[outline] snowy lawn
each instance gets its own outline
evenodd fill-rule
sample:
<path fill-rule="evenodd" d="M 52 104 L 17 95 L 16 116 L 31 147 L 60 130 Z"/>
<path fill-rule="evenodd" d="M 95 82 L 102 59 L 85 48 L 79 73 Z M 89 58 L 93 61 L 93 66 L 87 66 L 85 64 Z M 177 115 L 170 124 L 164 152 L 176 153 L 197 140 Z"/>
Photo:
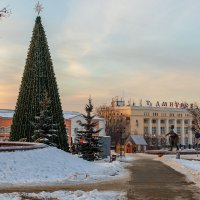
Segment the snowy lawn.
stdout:
<path fill-rule="evenodd" d="M 4 152 L 0 152 L 0 187 L 8 186 L 6 187 L 25 185 L 44 185 L 65 184 L 69 184 L 88 183 L 100 181 L 109 180 L 114 178 L 118 178 L 125 175 L 124 165 L 127 165 L 123 162 L 116 161 L 111 163 L 103 162 L 89 162 L 79 158 L 75 156 L 53 147 L 48 147 L 48 148 L 32 150 L 28 151 Z"/>
<path fill-rule="evenodd" d="M 180 155 L 180 158 L 182 159 L 176 159 L 176 155 L 166 155 L 159 158 L 155 158 L 155 160 L 159 160 L 161 161 L 172 168 L 181 173 L 185 175 L 186 175 L 187 179 L 196 183 L 199 188 L 200 186 L 200 159 L 199 161 L 191 160 L 186 160 L 189 159 L 198 159 L 197 155 Z"/>
<path fill-rule="evenodd" d="M 32 199 L 30 198 L 41 200 L 47 199 L 58 200 L 126 200 L 126 194 L 121 192 L 100 192 L 96 190 L 94 190 L 89 192 L 77 191 L 73 192 L 69 191 L 58 191 L 50 193 L 48 192 L 42 192 L 37 194 L 35 193 L 16 193 L 0 194 L 0 200 L 13 200 Z"/>

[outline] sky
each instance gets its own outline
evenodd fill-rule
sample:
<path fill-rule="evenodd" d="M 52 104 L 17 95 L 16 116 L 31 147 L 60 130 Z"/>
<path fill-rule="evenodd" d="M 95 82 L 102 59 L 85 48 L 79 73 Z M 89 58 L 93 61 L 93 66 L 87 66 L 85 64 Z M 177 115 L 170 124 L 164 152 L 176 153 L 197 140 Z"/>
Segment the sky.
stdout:
<path fill-rule="evenodd" d="M 200 102 L 200 96 L 199 78 L 200 70 L 200 0 L 194 0 L 82 0 L 41 0 L 40 2 L 44 8 L 41 14 L 43 25 L 45 29 L 61 98 L 63 110 L 68 111 L 83 111 L 90 95 L 95 107 L 105 104 L 109 105 L 112 98 L 116 96 L 134 100 L 137 104 L 141 100 L 161 101 Z M 0 20 L 0 108 L 15 109 L 19 89 L 36 16 L 34 8 L 37 2 L 36 0 L 0 0 L 1 8 L 6 6 L 13 11 L 10 17 Z"/>

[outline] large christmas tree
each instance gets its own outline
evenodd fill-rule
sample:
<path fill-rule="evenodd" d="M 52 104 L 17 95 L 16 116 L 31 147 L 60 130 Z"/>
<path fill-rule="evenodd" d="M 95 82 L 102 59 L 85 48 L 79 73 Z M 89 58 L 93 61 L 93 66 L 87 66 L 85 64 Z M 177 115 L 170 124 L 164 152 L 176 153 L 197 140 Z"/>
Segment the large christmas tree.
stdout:
<path fill-rule="evenodd" d="M 100 138 L 99 139 L 98 133 L 102 130 L 100 129 L 95 130 L 97 123 L 93 120 L 95 116 L 92 116 L 93 107 L 91 97 L 89 100 L 89 104 L 85 106 L 85 110 L 87 114 L 88 115 L 83 115 L 85 121 L 84 123 L 80 121 L 79 122 L 80 126 L 84 129 L 77 131 L 76 146 L 76 150 L 80 157 L 86 160 L 91 161 L 97 160 L 101 158 L 100 154 L 101 150 Z"/>
<path fill-rule="evenodd" d="M 41 109 L 41 102 L 45 99 L 46 92 L 50 100 L 49 113 L 50 111 L 54 123 L 57 124 L 57 131 L 58 139 L 57 146 L 64 150 L 68 150 L 67 136 L 64 121 L 62 109 L 55 76 L 52 62 L 48 46 L 47 40 L 44 29 L 41 22 L 41 17 L 37 16 L 28 53 L 22 80 L 13 120 L 13 124 L 11 128 L 11 135 L 10 140 L 17 141 L 24 137 L 28 141 L 32 141 L 32 137 L 34 133 L 34 128 L 31 123 L 34 121 L 35 117 L 40 115 Z"/>

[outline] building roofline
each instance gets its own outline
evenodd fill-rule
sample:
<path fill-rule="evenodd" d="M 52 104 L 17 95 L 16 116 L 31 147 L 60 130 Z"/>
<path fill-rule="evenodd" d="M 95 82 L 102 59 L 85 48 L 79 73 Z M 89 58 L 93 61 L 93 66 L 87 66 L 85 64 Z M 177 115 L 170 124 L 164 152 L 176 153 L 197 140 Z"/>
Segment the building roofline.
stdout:
<path fill-rule="evenodd" d="M 180 108 L 176 108 L 162 107 L 157 107 L 143 106 L 131 106 L 131 109 L 134 110 L 144 110 L 144 111 L 148 110 L 152 111 L 150 110 L 155 111 L 164 111 L 179 112 L 188 112 L 187 109 Z"/>

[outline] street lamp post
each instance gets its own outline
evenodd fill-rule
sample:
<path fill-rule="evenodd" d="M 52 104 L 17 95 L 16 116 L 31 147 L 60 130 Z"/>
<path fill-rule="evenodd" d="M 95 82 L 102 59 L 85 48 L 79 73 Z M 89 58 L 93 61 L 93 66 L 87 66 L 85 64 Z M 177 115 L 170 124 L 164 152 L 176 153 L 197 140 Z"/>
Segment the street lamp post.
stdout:
<path fill-rule="evenodd" d="M 120 158 L 122 158 L 122 131 L 121 129 L 120 136 Z"/>

